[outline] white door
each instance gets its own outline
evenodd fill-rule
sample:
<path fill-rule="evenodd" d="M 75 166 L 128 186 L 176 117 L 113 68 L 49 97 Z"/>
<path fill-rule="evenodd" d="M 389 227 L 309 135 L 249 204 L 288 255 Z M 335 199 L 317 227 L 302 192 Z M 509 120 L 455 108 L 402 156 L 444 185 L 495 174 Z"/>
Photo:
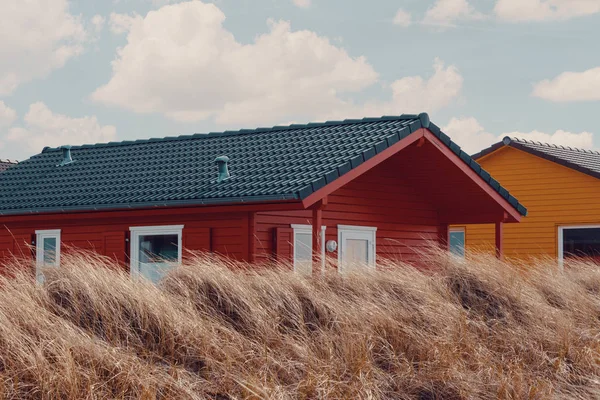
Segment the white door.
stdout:
<path fill-rule="evenodd" d="M 376 244 L 376 228 L 372 227 L 354 226 L 348 226 L 338 225 L 338 238 L 339 248 L 338 253 L 339 267 L 340 273 L 345 273 L 366 268 L 375 268 Z"/>
<path fill-rule="evenodd" d="M 56 230 L 36 230 L 36 280 L 41 283 L 44 282 L 43 269 L 52 267 L 57 268 L 60 264 L 60 249 L 61 243 L 60 236 L 61 232 L 59 228 Z"/>

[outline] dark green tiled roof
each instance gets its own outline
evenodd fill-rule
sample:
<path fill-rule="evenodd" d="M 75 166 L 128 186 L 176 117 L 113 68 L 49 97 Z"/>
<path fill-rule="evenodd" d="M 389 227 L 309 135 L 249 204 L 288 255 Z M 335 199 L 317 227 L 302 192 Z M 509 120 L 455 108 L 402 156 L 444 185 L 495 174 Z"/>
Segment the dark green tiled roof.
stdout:
<path fill-rule="evenodd" d="M 507 146 L 513 147 L 537 156 L 570 168 L 595 177 L 600 179 L 600 153 L 596 151 L 590 150 L 580 149 L 572 147 L 527 140 L 518 138 L 505 137 L 502 141 L 491 146 L 474 155 L 473 158 L 478 159 L 497 150 L 502 147 Z"/>
<path fill-rule="evenodd" d="M 61 167 L 62 153 L 61 148 L 45 148 L 42 153 L 22 162 L 0 175 L 0 214 L 10 214 L 139 207 L 186 204 L 205 204 L 297 199 L 302 199 L 354 168 L 425 125 L 523 214 L 527 211 L 466 154 L 422 114 L 340 121 L 259 129 L 78 146 L 71 147 L 73 163 Z M 216 156 L 228 155 L 231 178 L 217 184 Z"/>

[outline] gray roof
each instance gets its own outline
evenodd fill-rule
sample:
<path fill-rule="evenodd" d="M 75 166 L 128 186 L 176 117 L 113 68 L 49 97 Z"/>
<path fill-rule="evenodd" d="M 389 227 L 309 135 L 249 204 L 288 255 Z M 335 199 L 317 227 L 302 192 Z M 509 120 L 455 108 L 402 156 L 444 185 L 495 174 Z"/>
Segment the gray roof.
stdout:
<path fill-rule="evenodd" d="M 472 156 L 474 159 L 478 159 L 499 149 L 505 146 L 509 146 L 529 153 L 556 163 L 595 177 L 600 179 L 600 152 L 591 150 L 580 149 L 572 147 L 545 143 L 510 137 L 505 137 L 502 141 L 491 146 Z"/>
<path fill-rule="evenodd" d="M 524 216 L 527 210 L 434 124 L 430 123 L 427 114 L 339 121 L 258 129 L 77 146 L 71 148 L 73 163 L 59 166 L 63 158 L 61 148 L 45 148 L 41 153 L 22 162 L 0 175 L 0 214 L 17 214 L 79 210 L 114 209 L 159 206 L 214 204 L 258 201 L 301 200 L 422 127 L 427 127 L 447 146 L 474 170 Z M 215 159 L 219 156 L 228 156 L 231 178 L 218 183 Z"/>

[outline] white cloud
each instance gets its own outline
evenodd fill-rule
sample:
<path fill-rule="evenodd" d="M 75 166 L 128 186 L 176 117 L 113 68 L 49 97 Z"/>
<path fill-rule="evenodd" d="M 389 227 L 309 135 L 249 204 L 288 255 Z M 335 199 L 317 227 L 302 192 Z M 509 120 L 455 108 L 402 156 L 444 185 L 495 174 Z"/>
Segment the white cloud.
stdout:
<path fill-rule="evenodd" d="M 142 20 L 142 17 L 137 14 L 130 15 L 126 14 L 119 14 L 114 12 L 110 14 L 109 27 L 110 31 L 114 34 L 122 34 L 128 32 L 134 23 Z"/>
<path fill-rule="evenodd" d="M 600 13 L 600 0 L 498 0 L 494 10 L 496 14 L 500 19 L 512 22 L 537 21 L 564 20 L 576 17 Z"/>
<path fill-rule="evenodd" d="M 17 115 L 16 111 L 7 106 L 3 101 L 0 101 L 0 129 L 5 128 L 11 125 L 17 119 Z"/>
<path fill-rule="evenodd" d="M 195 121 L 213 118 L 219 124 L 237 125 L 274 124 L 290 121 L 342 118 L 427 111 L 432 112 L 448 105 L 461 94 L 463 78 L 455 66 L 445 66 L 441 60 L 435 59 L 433 76 L 406 76 L 386 85 L 392 96 L 388 101 L 373 100 L 360 103 L 354 102 L 347 97 L 377 83 L 378 74 L 363 57 L 351 57 L 344 49 L 311 31 L 293 31 L 288 21 L 269 22 L 270 30 L 259 36 L 251 44 L 240 44 L 222 25 L 225 15 L 215 6 L 197 1 L 166 6 L 145 16 L 111 15 L 111 31 L 127 31 L 127 44 L 119 50 L 113 64 L 113 76 L 107 84 L 98 88 L 92 95 L 92 100 L 142 113 L 160 113 L 177 121 Z"/>
<path fill-rule="evenodd" d="M 75 145 L 79 144 L 103 142 L 114 140 L 116 136 L 116 127 L 108 125 L 101 126 L 95 116 L 87 116 L 79 118 L 74 118 L 54 113 L 41 101 L 30 105 L 29 109 L 24 118 L 24 125 L 11 128 L 6 136 L 6 140 L 26 145 L 33 152 L 40 152 L 46 146 L 54 147 L 65 144 Z"/>
<path fill-rule="evenodd" d="M 167 4 L 182 1 L 180 0 L 151 0 L 152 4 L 155 6 L 159 7 Z M 117 1 L 121 1 L 119 0 L 114 0 Z M 218 1 L 220 0 L 215 0 Z"/>
<path fill-rule="evenodd" d="M 94 28 L 94 30 L 97 34 L 103 30 L 106 19 L 102 16 L 98 14 L 92 17 L 91 22 Z"/>
<path fill-rule="evenodd" d="M 363 104 L 341 103 L 336 107 L 327 109 L 316 115 L 316 120 L 337 120 L 347 118 L 374 117 L 385 115 L 399 115 L 405 113 L 417 114 L 421 112 L 434 112 L 450 104 L 460 96 L 463 84 L 463 77 L 455 66 L 445 66 L 440 59 L 436 58 L 433 65 L 434 73 L 429 78 L 420 76 L 404 77 L 393 82 L 389 87 L 391 94 L 391 99 L 387 101 L 369 101 Z"/>
<path fill-rule="evenodd" d="M 471 154 L 478 152 L 501 140 L 506 136 L 552 144 L 563 145 L 586 149 L 594 148 L 593 138 L 593 134 L 589 132 L 574 133 L 561 130 L 558 130 L 553 133 L 546 133 L 535 130 L 530 132 L 518 132 L 520 131 L 507 132 L 497 135 L 487 132 L 475 118 L 470 117 L 468 118 L 452 118 L 449 122 L 442 130 L 447 134 L 459 145 L 466 151 Z"/>
<path fill-rule="evenodd" d="M 405 77 L 394 81 L 391 85 L 393 96 L 391 102 L 385 105 L 382 111 L 387 114 L 397 114 L 400 112 L 420 112 L 425 111 L 432 112 L 440 109 L 450 104 L 461 92 L 463 83 L 463 77 L 455 66 L 445 66 L 443 62 L 437 57 L 434 63 L 434 74 L 428 79 L 418 76 Z"/>
<path fill-rule="evenodd" d="M 475 153 L 485 148 L 498 141 L 497 136 L 485 131 L 485 130 L 475 118 L 471 117 L 467 118 L 452 118 L 442 129 L 446 134 L 450 136 L 452 140 L 460 146 L 467 152 L 471 154 Z"/>
<path fill-rule="evenodd" d="M 532 95 L 543 99 L 558 102 L 595 101 L 600 101 L 600 67 L 596 67 L 582 72 L 565 72 L 551 80 L 545 80 L 535 84 Z"/>
<path fill-rule="evenodd" d="M 293 3 L 298 7 L 302 8 L 306 8 L 310 7 L 311 3 L 311 0 L 293 0 Z"/>
<path fill-rule="evenodd" d="M 427 10 L 423 23 L 427 25 L 433 25 L 439 27 L 454 27 L 457 21 L 474 20 L 480 20 L 486 18 L 485 15 L 477 11 L 471 6 L 467 0 L 437 0 L 435 4 Z"/>
<path fill-rule="evenodd" d="M 0 64 L 0 96 L 10 94 L 21 84 L 35 79 L 44 77 L 51 71 L 62 66 L 71 58 L 83 51 L 83 45 L 86 39 L 86 33 L 79 17 L 70 13 L 67 0 L 30 0 L 26 2 L 19 0 L 4 0 L 2 4 L 2 23 L 0 23 L 0 60 L 11 60 Z"/>
<path fill-rule="evenodd" d="M 149 12 L 144 18 L 131 18 L 126 43 L 113 62 L 113 76 L 107 84 L 97 89 L 92 95 L 93 100 L 109 105 L 118 106 L 142 113 L 158 112 L 179 121 L 195 121 L 214 117 L 217 123 L 228 124 L 278 122 L 284 120 L 301 120 L 344 105 L 341 95 L 360 91 L 376 82 L 378 75 L 363 57 L 353 58 L 343 49 L 334 45 L 326 38 L 308 30 L 292 31 L 289 23 L 284 21 L 269 22 L 270 30 L 259 36 L 250 44 L 241 44 L 223 27 L 224 15 L 215 5 L 196 1 L 165 6 L 158 10 Z M 111 23 L 117 19 L 111 15 Z"/>
<path fill-rule="evenodd" d="M 412 18 L 410 13 L 402 9 L 399 9 L 396 14 L 393 20 L 393 23 L 402 27 L 408 27 L 410 26 L 412 22 L 411 20 Z"/>

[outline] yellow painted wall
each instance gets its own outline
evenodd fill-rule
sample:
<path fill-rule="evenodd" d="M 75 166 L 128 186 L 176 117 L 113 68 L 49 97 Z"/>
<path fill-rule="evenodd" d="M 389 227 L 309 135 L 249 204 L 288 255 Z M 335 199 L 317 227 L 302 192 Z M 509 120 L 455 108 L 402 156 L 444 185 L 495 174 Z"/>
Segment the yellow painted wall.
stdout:
<path fill-rule="evenodd" d="M 600 180 L 569 168 L 511 147 L 506 146 L 478 160 L 480 164 L 528 209 L 528 216 L 523 218 L 521 223 L 505 224 L 504 233 L 504 252 L 507 257 L 526 259 L 531 257 L 558 256 L 558 225 L 569 225 L 600 224 Z M 467 252 L 480 251 L 493 251 L 494 241 L 494 225 L 466 225 L 466 244 Z"/>

